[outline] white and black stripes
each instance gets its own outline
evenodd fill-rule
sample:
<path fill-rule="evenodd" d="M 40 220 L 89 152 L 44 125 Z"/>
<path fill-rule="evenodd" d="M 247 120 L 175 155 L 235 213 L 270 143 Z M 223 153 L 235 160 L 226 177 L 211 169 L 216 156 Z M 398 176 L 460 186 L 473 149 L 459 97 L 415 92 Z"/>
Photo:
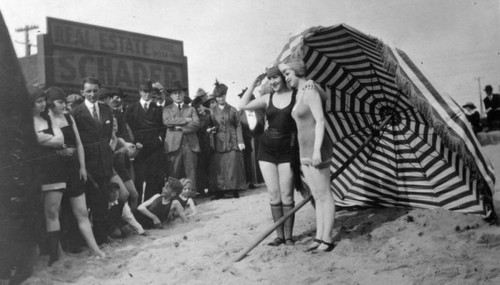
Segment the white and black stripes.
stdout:
<path fill-rule="evenodd" d="M 458 115 L 447 100 L 439 94 L 403 52 L 382 47 L 380 41 L 345 25 L 316 29 L 311 33 L 303 33 L 303 41 L 296 39 L 282 55 L 293 54 L 292 49 L 301 49 L 308 76 L 326 89 L 328 96 L 325 113 L 327 125 L 326 133 L 334 144 L 331 172 L 335 174 L 348 160 L 353 162 L 331 182 L 331 189 L 335 193 L 337 204 L 341 206 L 401 206 L 449 209 L 464 212 L 485 214 L 482 195 L 490 195 L 494 179 L 493 172 L 482 155 L 474 136 L 467 127 L 463 117 Z M 461 138 L 468 154 L 474 158 L 472 164 L 465 159 L 464 150 L 460 151 L 447 141 L 449 137 L 443 136 L 443 130 L 430 123 L 429 116 L 448 128 L 446 132 Z M 388 115 L 392 117 L 377 137 L 366 146 L 356 158 L 351 157 L 377 129 L 379 125 Z M 417 96 L 428 103 L 432 110 L 424 114 L 412 96 Z M 391 56 L 392 66 L 387 65 L 385 56 Z M 411 86 L 402 87 L 401 82 L 410 82 Z M 480 179 L 485 187 L 478 189 Z M 409 95 L 408 88 L 414 92 Z M 388 54 L 381 54 L 384 49 Z"/>

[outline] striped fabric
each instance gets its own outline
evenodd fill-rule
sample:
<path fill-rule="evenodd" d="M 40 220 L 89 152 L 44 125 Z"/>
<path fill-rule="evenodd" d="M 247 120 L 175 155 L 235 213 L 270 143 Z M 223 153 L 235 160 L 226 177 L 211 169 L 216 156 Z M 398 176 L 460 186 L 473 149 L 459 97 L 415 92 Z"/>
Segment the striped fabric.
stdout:
<path fill-rule="evenodd" d="M 344 164 L 350 162 L 349 166 L 332 181 L 331 186 L 339 206 L 399 206 L 429 208 L 440 208 L 469 213 L 486 214 L 491 208 L 492 190 L 494 186 L 494 173 L 492 167 L 483 156 L 478 143 L 460 110 L 451 100 L 440 95 L 404 52 L 391 49 L 376 38 L 366 35 L 346 25 L 339 25 L 325 28 L 319 27 L 309 29 L 293 38 L 280 55 L 279 61 L 289 56 L 302 58 L 306 64 L 308 77 L 321 85 L 329 93 L 326 107 L 327 133 L 334 144 L 334 154 L 331 165 L 331 172 L 335 173 Z M 352 158 L 352 154 L 375 132 L 374 137 L 356 158 Z M 379 126 L 386 117 L 390 117 L 389 122 L 378 131 Z"/>

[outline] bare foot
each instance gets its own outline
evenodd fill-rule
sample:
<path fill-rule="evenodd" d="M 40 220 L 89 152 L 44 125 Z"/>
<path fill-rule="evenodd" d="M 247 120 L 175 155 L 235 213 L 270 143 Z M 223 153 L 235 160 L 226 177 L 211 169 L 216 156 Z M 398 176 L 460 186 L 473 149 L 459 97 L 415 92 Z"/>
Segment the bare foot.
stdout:
<path fill-rule="evenodd" d="M 99 249 L 95 250 L 93 250 L 92 253 L 94 256 L 102 258 L 106 258 L 106 254 L 102 251 Z"/>

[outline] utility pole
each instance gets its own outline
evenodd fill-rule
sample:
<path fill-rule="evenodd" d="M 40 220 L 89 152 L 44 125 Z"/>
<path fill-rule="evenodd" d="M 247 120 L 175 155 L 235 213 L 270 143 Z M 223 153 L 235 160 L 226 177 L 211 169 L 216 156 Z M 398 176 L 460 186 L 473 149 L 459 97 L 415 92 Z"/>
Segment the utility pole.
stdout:
<path fill-rule="evenodd" d="M 483 103 L 481 87 L 481 78 L 483 77 L 474 77 L 474 79 L 478 81 L 479 93 L 480 103 L 479 101 L 480 109 L 480 117 L 483 118 L 484 116 Z"/>
<path fill-rule="evenodd" d="M 24 32 L 25 34 L 25 41 L 24 43 L 20 42 L 23 44 L 25 44 L 25 56 L 29 56 L 31 53 L 31 46 L 34 46 L 30 43 L 29 36 L 29 31 L 31 30 L 38 29 L 38 27 L 37 25 L 33 25 L 29 26 L 27 25 L 19 29 L 18 27 L 16 30 L 16 32 Z"/>

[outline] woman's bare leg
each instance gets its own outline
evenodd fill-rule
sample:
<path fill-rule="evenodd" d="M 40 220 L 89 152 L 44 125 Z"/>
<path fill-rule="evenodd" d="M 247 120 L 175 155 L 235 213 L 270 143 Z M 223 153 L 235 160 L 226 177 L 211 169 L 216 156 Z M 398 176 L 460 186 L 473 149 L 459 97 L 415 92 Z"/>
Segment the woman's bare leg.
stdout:
<path fill-rule="evenodd" d="M 313 196 L 316 202 L 316 207 L 317 231 L 316 238 L 320 239 L 331 244 L 332 238 L 331 234 L 333 230 L 335 217 L 335 206 L 333 196 L 330 189 L 329 170 L 328 168 L 318 169 L 311 166 L 303 166 L 302 169 L 306 178 L 306 180 L 311 190 Z M 319 249 L 323 246 L 326 247 L 326 245 L 321 245 Z"/>
<path fill-rule="evenodd" d="M 119 200 L 125 203 L 127 203 L 129 197 L 129 193 L 126 186 L 122 180 L 118 175 L 113 175 L 115 176 L 112 176 L 110 181 L 118 184 L 120 188 L 119 191 Z"/>
<path fill-rule="evenodd" d="M 46 225 L 46 231 L 48 232 L 59 231 L 60 229 L 59 213 L 62 196 L 63 195 L 62 191 L 58 191 L 48 191 L 44 192 L 44 210 Z"/>
<path fill-rule="evenodd" d="M 128 181 L 124 181 L 125 186 L 129 194 L 128 199 L 129 205 L 131 209 L 131 210 L 135 210 L 137 208 L 138 204 L 138 193 L 134 183 L 133 180 L 126 180 Z"/>
<path fill-rule="evenodd" d="M 86 195 L 82 194 L 76 197 L 72 197 L 69 199 L 80 231 L 92 253 L 101 257 L 105 257 L 107 255 L 99 249 L 92 231 L 91 225 L 89 220 L 85 196 Z"/>

